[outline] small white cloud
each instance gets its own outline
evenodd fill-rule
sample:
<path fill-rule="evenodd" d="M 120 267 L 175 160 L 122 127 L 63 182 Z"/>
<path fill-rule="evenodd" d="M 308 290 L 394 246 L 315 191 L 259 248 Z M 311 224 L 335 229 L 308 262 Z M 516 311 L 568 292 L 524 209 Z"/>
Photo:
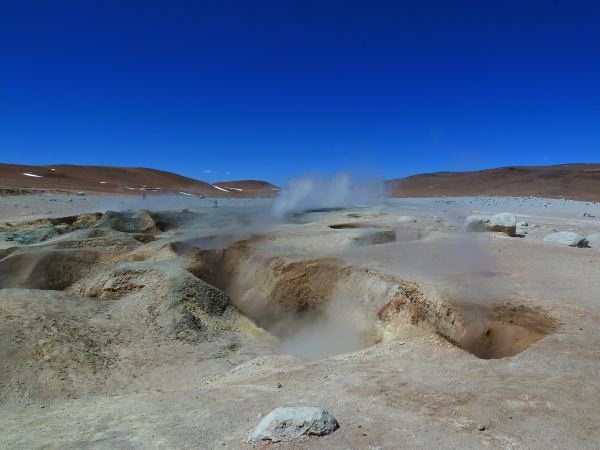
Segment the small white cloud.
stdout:
<path fill-rule="evenodd" d="M 213 170 L 207 169 L 202 172 L 208 174 L 212 173 L 212 171 Z"/>

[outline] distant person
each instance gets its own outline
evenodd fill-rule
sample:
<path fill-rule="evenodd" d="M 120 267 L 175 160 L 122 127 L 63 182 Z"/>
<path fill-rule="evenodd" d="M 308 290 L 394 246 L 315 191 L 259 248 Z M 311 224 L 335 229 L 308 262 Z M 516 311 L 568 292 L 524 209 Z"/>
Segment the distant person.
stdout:
<path fill-rule="evenodd" d="M 143 193 L 142 196 L 143 199 L 146 199 L 146 193 Z"/>
<path fill-rule="evenodd" d="M 214 200 L 213 204 L 213 208 L 217 208 L 218 207 L 218 203 L 217 200 Z"/>

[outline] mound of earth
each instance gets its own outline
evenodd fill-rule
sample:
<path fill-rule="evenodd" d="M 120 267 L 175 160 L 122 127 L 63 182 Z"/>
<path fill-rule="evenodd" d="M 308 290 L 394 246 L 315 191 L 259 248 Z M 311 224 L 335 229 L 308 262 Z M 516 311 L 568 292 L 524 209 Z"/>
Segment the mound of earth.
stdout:
<path fill-rule="evenodd" d="M 255 180 L 242 180 L 238 181 L 234 181 L 218 182 L 213 185 L 227 190 L 240 193 L 243 192 L 248 194 L 253 193 L 260 193 L 262 194 L 270 192 L 274 195 L 279 192 L 279 188 L 278 188 L 272 184 L 265 181 Z"/>
<path fill-rule="evenodd" d="M 397 197 L 476 196 L 480 195 L 489 196 L 531 196 L 549 198 L 564 198 L 576 200 L 600 201 L 600 164 L 565 164 L 550 166 L 528 166 L 506 167 L 470 172 L 442 172 L 421 174 L 387 181 L 386 184 L 391 196 Z"/>

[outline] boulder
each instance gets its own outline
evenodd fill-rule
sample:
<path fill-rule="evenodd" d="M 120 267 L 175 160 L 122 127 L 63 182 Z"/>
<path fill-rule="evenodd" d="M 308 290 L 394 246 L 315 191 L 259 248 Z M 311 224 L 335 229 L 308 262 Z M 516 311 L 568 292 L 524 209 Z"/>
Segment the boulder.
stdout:
<path fill-rule="evenodd" d="M 327 411 L 319 407 L 315 407 L 300 406 L 298 407 L 278 407 L 263 418 L 255 430 L 248 438 L 248 442 L 255 443 L 265 440 L 273 442 L 290 441 L 305 436 L 322 436 L 330 434 L 337 430 L 339 427 L 337 420 Z"/>
<path fill-rule="evenodd" d="M 401 216 L 398 218 L 398 222 L 403 223 L 412 223 L 417 222 L 417 219 L 415 217 L 411 216 Z"/>
<path fill-rule="evenodd" d="M 591 234 L 585 238 L 587 240 L 589 247 L 594 248 L 600 248 L 600 233 L 595 233 Z"/>
<path fill-rule="evenodd" d="M 573 247 L 581 247 L 579 248 L 590 247 L 587 239 L 578 233 L 567 231 L 561 231 L 563 232 L 558 232 L 547 235 L 543 241 L 555 243 L 563 245 L 567 245 Z"/>
<path fill-rule="evenodd" d="M 510 236 L 516 236 L 516 219 L 514 214 L 510 213 L 501 213 L 491 216 L 478 215 L 468 216 L 465 220 L 465 227 L 467 231 L 476 232 L 488 231 L 495 232 L 502 232 Z"/>

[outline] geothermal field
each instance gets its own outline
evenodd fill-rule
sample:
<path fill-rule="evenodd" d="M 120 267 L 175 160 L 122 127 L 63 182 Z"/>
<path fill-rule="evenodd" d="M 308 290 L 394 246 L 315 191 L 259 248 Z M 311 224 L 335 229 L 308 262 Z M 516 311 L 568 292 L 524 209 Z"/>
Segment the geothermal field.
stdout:
<path fill-rule="evenodd" d="M 384 449 L 407 448 L 597 448 L 600 441 L 600 276 L 600 203 L 531 197 L 376 198 L 298 202 L 292 191 L 275 198 L 219 199 L 216 209 L 213 199 L 179 195 L 130 196 L 38 193 L 0 197 L 0 448 L 275 448 Z"/>

